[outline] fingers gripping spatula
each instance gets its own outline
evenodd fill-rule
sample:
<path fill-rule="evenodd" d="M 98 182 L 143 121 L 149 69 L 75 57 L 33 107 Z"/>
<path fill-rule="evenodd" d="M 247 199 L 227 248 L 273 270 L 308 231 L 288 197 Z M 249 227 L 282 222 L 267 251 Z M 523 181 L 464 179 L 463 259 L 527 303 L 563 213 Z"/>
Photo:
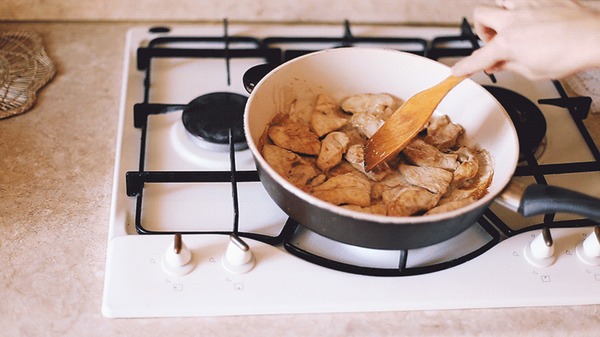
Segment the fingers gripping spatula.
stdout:
<path fill-rule="evenodd" d="M 389 118 L 367 142 L 365 152 L 365 169 L 369 171 L 389 158 L 397 154 L 408 145 L 413 138 L 420 132 L 425 124 L 431 117 L 435 109 L 447 94 L 447 93 L 467 77 L 456 77 L 451 75 L 436 85 L 420 92 L 411 97 L 398 108 Z"/>

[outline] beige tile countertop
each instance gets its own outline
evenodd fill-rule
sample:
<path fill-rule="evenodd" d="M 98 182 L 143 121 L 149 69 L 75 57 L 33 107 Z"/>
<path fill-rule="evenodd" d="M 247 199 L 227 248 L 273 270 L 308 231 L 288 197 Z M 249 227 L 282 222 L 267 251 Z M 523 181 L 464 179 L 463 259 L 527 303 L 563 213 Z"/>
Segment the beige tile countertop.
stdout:
<path fill-rule="evenodd" d="M 41 92 L 36 105 L 28 113 L 0 121 L 0 335 L 7 336 L 377 336 L 495 336 L 502 335 L 535 336 L 597 336 L 600 329 L 600 306 L 557 307 L 339 314 L 317 314 L 200 318 L 144 319 L 108 319 L 100 315 L 118 114 L 125 33 L 134 23 L 31 23 L 0 23 L 0 31 L 13 30 L 35 31 L 42 36 L 46 50 L 57 66 L 57 75 Z M 587 120 L 599 142 L 600 115 L 593 115 Z"/>

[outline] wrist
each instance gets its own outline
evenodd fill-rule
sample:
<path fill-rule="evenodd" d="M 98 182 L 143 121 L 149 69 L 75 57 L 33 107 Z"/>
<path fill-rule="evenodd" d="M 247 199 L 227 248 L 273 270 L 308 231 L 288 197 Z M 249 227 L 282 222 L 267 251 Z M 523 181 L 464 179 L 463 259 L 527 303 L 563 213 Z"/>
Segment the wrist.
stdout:
<path fill-rule="evenodd" d="M 581 52 L 584 53 L 585 61 L 583 65 L 586 69 L 591 68 L 600 67 L 600 12 L 594 11 L 586 21 L 586 23 L 582 23 L 586 30 L 582 33 L 587 37 L 584 40 L 587 42 L 581 46 L 582 48 Z"/>

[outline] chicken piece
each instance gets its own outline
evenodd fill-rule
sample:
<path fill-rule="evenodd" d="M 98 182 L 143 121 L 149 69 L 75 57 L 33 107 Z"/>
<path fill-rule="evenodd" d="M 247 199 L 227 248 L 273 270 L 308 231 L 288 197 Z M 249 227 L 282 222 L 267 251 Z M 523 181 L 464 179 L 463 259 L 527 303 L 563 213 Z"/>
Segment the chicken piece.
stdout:
<path fill-rule="evenodd" d="M 352 116 L 350 120 L 350 124 L 359 131 L 360 134 L 369 139 L 373 136 L 384 123 L 383 120 L 373 115 L 366 113 L 357 113 Z"/>
<path fill-rule="evenodd" d="M 387 214 L 391 216 L 408 216 L 413 215 L 419 212 L 426 211 L 434 207 L 437 203 L 440 197 L 439 195 L 430 192 L 422 188 L 414 186 L 410 186 L 408 187 L 398 187 L 385 191 L 383 195 L 383 199 L 387 206 Z"/>
<path fill-rule="evenodd" d="M 329 170 L 326 174 L 328 178 L 349 173 L 352 173 L 357 174 L 356 169 L 353 168 L 351 164 L 344 160 L 342 160 L 339 164 Z"/>
<path fill-rule="evenodd" d="M 426 129 L 427 131 L 427 136 L 425 137 L 425 141 L 441 150 L 449 149 L 455 146 L 460 135 L 463 133 L 464 129 L 460 125 L 451 123 L 450 118 L 446 115 L 442 115 L 440 116 L 432 116 Z"/>
<path fill-rule="evenodd" d="M 320 137 L 321 137 L 331 132 L 339 129 L 348 123 L 349 118 L 340 111 L 338 106 L 334 100 L 326 95 L 322 94 L 318 96 L 316 105 L 311 116 L 310 125 L 313 131 Z"/>
<path fill-rule="evenodd" d="M 275 145 L 268 144 L 263 146 L 261 153 L 269 165 L 279 174 L 284 177 L 287 177 L 290 170 L 293 165 L 301 159 L 299 155 Z"/>
<path fill-rule="evenodd" d="M 355 169 L 364 174 L 366 172 L 364 168 L 364 147 L 358 144 L 350 145 L 344 157 Z"/>
<path fill-rule="evenodd" d="M 478 172 L 479 168 L 479 163 L 477 157 L 471 150 L 466 147 L 461 147 L 455 152 L 458 156 L 458 162 L 460 163 L 454 173 L 453 183 L 458 184 L 463 182 L 476 176 Z"/>
<path fill-rule="evenodd" d="M 380 204 L 375 204 L 371 206 L 366 207 L 362 207 L 353 205 L 342 205 L 341 207 L 361 212 L 379 215 L 387 215 L 387 206 L 383 204 L 379 203 Z"/>
<path fill-rule="evenodd" d="M 321 150 L 317 159 L 317 167 L 323 171 L 327 171 L 337 165 L 342 161 L 343 154 L 346 152 L 349 140 L 348 136 L 341 132 L 331 132 L 324 138 L 321 144 Z"/>
<path fill-rule="evenodd" d="M 297 122 L 301 122 L 309 125 L 312 113 L 314 110 L 315 104 L 314 99 L 303 99 L 295 98 L 291 103 L 289 107 L 289 116 L 290 120 Z"/>
<path fill-rule="evenodd" d="M 366 172 L 364 164 L 364 146 L 359 144 L 356 144 L 349 146 L 347 151 L 344 157 L 356 170 L 366 175 L 370 179 L 374 181 L 381 181 L 390 171 L 389 167 L 384 163 L 380 164 L 370 172 Z"/>
<path fill-rule="evenodd" d="M 405 148 L 403 149 L 402 153 L 413 165 L 428 167 L 435 167 L 454 171 L 458 165 L 457 161 L 458 155 L 453 153 L 443 153 L 434 146 L 427 143 L 420 138 L 416 138 Z"/>
<path fill-rule="evenodd" d="M 351 123 L 349 123 L 343 127 L 338 130 L 346 134 L 349 138 L 349 144 L 358 144 L 365 145 L 367 141 L 367 140 L 364 135 L 361 134 L 360 131 L 352 126 Z"/>
<path fill-rule="evenodd" d="M 377 200 L 382 198 L 383 192 L 392 188 L 399 187 L 406 187 L 411 186 L 402 175 L 398 171 L 394 171 L 389 174 L 382 180 L 372 184 L 371 195 L 372 199 Z"/>
<path fill-rule="evenodd" d="M 268 137 L 277 145 L 282 148 L 290 150 L 294 152 L 311 155 L 319 155 L 321 144 L 317 135 L 311 131 L 307 125 L 302 123 L 297 122 L 287 121 L 287 123 L 280 125 L 273 125 L 268 128 Z"/>
<path fill-rule="evenodd" d="M 492 158 L 488 151 L 484 150 L 480 150 L 476 154 L 479 165 L 479 169 L 476 176 L 466 181 L 459 187 L 452 184 L 449 190 L 440 202 L 443 203 L 450 201 L 454 201 L 474 197 L 472 198 L 479 199 L 487 193 L 487 189 L 491 184 L 493 177 L 493 170 L 494 170 Z"/>
<path fill-rule="evenodd" d="M 399 167 L 399 171 L 409 184 L 424 188 L 433 193 L 442 195 L 447 191 L 453 177 L 452 173 L 443 169 L 432 167 L 423 167 L 401 164 Z"/>
<path fill-rule="evenodd" d="M 315 97 L 310 95 L 299 95 L 297 88 L 293 85 L 284 85 L 279 87 L 274 97 L 274 103 L 277 105 L 276 110 L 287 116 L 291 121 L 304 123 L 305 124 L 309 124 L 311 115 L 315 105 Z"/>
<path fill-rule="evenodd" d="M 266 161 L 272 166 L 275 171 L 296 186 L 302 188 L 309 183 L 311 179 L 318 175 L 317 170 L 311 162 L 292 152 L 275 145 L 266 144 L 263 148 L 261 152 Z"/>
<path fill-rule="evenodd" d="M 309 185 L 312 186 L 316 186 L 321 184 L 325 182 L 328 178 L 326 174 L 322 173 L 320 174 L 319 174 L 310 180 Z"/>
<path fill-rule="evenodd" d="M 400 102 L 392 96 L 388 94 L 382 94 L 367 93 L 365 94 L 360 94 L 349 97 L 342 102 L 341 107 L 344 111 L 354 114 L 360 114 L 364 113 L 385 120 L 395 111 L 400 104 Z"/>
<path fill-rule="evenodd" d="M 353 173 L 349 173 L 333 177 L 322 184 L 314 187 L 311 194 L 322 200 L 338 205 L 349 204 L 364 207 L 370 206 L 370 194 L 371 186 L 369 181 L 366 177 Z"/>
<path fill-rule="evenodd" d="M 294 165 L 291 169 L 288 174 L 288 179 L 291 183 L 300 188 L 306 191 L 308 190 L 307 185 L 310 185 L 311 180 L 319 174 L 319 173 L 315 166 L 308 161 L 302 160 L 299 165 Z"/>
<path fill-rule="evenodd" d="M 430 215 L 443 213 L 458 209 L 468 205 L 476 201 L 476 199 L 472 197 L 467 198 L 448 202 L 442 204 L 442 201 L 436 206 L 427 211 L 424 215 Z"/>

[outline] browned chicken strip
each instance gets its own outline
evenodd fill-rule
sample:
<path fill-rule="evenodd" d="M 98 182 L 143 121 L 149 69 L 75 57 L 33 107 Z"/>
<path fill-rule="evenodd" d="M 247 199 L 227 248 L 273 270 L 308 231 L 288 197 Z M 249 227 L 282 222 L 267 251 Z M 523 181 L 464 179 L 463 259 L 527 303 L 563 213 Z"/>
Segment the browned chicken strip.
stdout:
<path fill-rule="evenodd" d="M 458 184 L 463 182 L 476 176 L 479 170 L 479 163 L 476 154 L 466 147 L 461 147 L 455 152 L 458 156 L 458 160 L 460 164 L 454 172 L 454 178 L 453 183 Z"/>
<path fill-rule="evenodd" d="M 333 177 L 332 177 L 324 183 L 313 188 L 312 194 L 316 197 L 334 204 L 337 205 L 349 204 L 364 207 L 370 206 L 370 194 L 371 186 L 369 181 L 366 177 L 352 173 L 349 173 Z"/>
<path fill-rule="evenodd" d="M 438 194 L 444 194 L 448 189 L 453 177 L 452 173 L 443 169 L 432 167 L 424 167 L 402 164 L 399 167 L 399 171 L 409 184 L 424 188 L 433 193 Z"/>
<path fill-rule="evenodd" d="M 451 186 L 451 188 L 440 202 L 443 203 L 450 201 L 454 201 L 474 197 L 472 198 L 479 199 L 487 193 L 487 189 L 491 184 L 493 177 L 493 162 L 491 156 L 487 150 L 479 150 L 476 154 L 479 165 L 479 171 L 475 177 L 464 182 L 463 182 L 461 186 Z"/>
<path fill-rule="evenodd" d="M 432 116 L 427 127 L 427 135 L 425 138 L 426 142 L 442 150 L 454 147 L 455 146 L 460 135 L 463 133 L 464 129 L 460 125 L 451 123 L 450 118 L 446 115 L 439 116 Z"/>
<path fill-rule="evenodd" d="M 308 161 L 302 160 L 298 165 L 294 165 L 291 169 L 288 175 L 288 178 L 291 183 L 300 188 L 306 190 L 306 187 L 311 180 L 319 174 L 319 173 L 314 165 Z"/>
<path fill-rule="evenodd" d="M 422 211 L 428 210 L 435 206 L 438 201 L 440 196 L 419 187 L 411 186 L 409 187 L 398 187 L 384 192 L 383 197 L 384 202 L 387 204 L 387 214 L 393 216 L 409 216 Z"/>
<path fill-rule="evenodd" d="M 366 207 L 362 207 L 353 205 L 345 205 L 341 206 L 341 207 L 353 210 L 372 214 L 383 215 L 387 215 L 387 206 L 383 204 L 379 203 L 381 204 L 375 204 L 371 206 Z"/>
<path fill-rule="evenodd" d="M 311 131 L 307 125 L 302 123 L 289 121 L 287 123 L 280 125 L 273 125 L 268 128 L 268 137 L 277 145 L 283 148 L 299 153 L 311 155 L 319 155 L 321 144 L 317 135 Z"/>
<path fill-rule="evenodd" d="M 469 197 L 464 199 L 446 202 L 435 207 L 426 212 L 425 215 L 429 215 L 442 213 L 458 209 L 463 207 L 476 201 L 477 200 L 473 197 Z"/>
<path fill-rule="evenodd" d="M 458 165 L 457 161 L 458 155 L 451 153 L 443 153 L 434 146 L 427 143 L 418 137 L 410 143 L 402 152 L 411 163 L 418 166 L 435 167 L 453 171 Z"/>
<path fill-rule="evenodd" d="M 324 138 L 321 144 L 321 150 L 317 159 L 317 167 L 323 171 L 327 171 L 332 168 L 339 164 L 342 160 L 343 154 L 346 152 L 349 140 L 349 137 L 345 134 L 341 132 L 331 132 Z"/>
<path fill-rule="evenodd" d="M 374 181 L 381 181 L 390 171 L 389 167 L 385 163 L 375 168 L 370 172 L 366 172 L 364 165 L 364 146 L 360 144 L 354 144 L 349 147 L 344 157 L 356 170 L 366 175 L 370 179 Z"/>
<path fill-rule="evenodd" d="M 383 120 L 387 119 L 400 105 L 400 100 L 396 99 L 392 95 L 381 93 L 377 94 L 373 93 L 366 93 L 352 96 L 343 101 L 340 107 L 345 111 L 353 114 L 364 113 L 377 117 Z"/>
<path fill-rule="evenodd" d="M 292 152 L 275 145 L 266 144 L 262 150 L 262 154 L 266 161 L 272 166 L 275 171 L 295 185 L 302 188 L 313 178 L 318 175 L 317 169 L 307 160 Z"/>
<path fill-rule="evenodd" d="M 350 122 L 352 126 L 358 130 L 360 134 L 367 138 L 371 138 L 385 122 L 383 120 L 373 115 L 365 113 L 356 113 L 351 117 Z"/>
<path fill-rule="evenodd" d="M 371 192 L 372 194 L 372 199 L 382 199 L 383 192 L 392 188 L 399 187 L 406 187 L 411 186 L 402 175 L 398 171 L 394 171 L 389 174 L 382 180 L 378 182 L 373 183 Z"/>
<path fill-rule="evenodd" d="M 348 123 L 349 117 L 343 114 L 334 100 L 326 95 L 322 94 L 318 96 L 316 105 L 311 117 L 310 125 L 319 138 L 328 133 L 339 129 Z"/>
<path fill-rule="evenodd" d="M 307 124 L 311 123 L 310 122 L 311 116 L 315 106 L 315 101 L 306 99 L 296 99 L 291 102 L 289 109 L 289 116 L 290 120 Z"/>

